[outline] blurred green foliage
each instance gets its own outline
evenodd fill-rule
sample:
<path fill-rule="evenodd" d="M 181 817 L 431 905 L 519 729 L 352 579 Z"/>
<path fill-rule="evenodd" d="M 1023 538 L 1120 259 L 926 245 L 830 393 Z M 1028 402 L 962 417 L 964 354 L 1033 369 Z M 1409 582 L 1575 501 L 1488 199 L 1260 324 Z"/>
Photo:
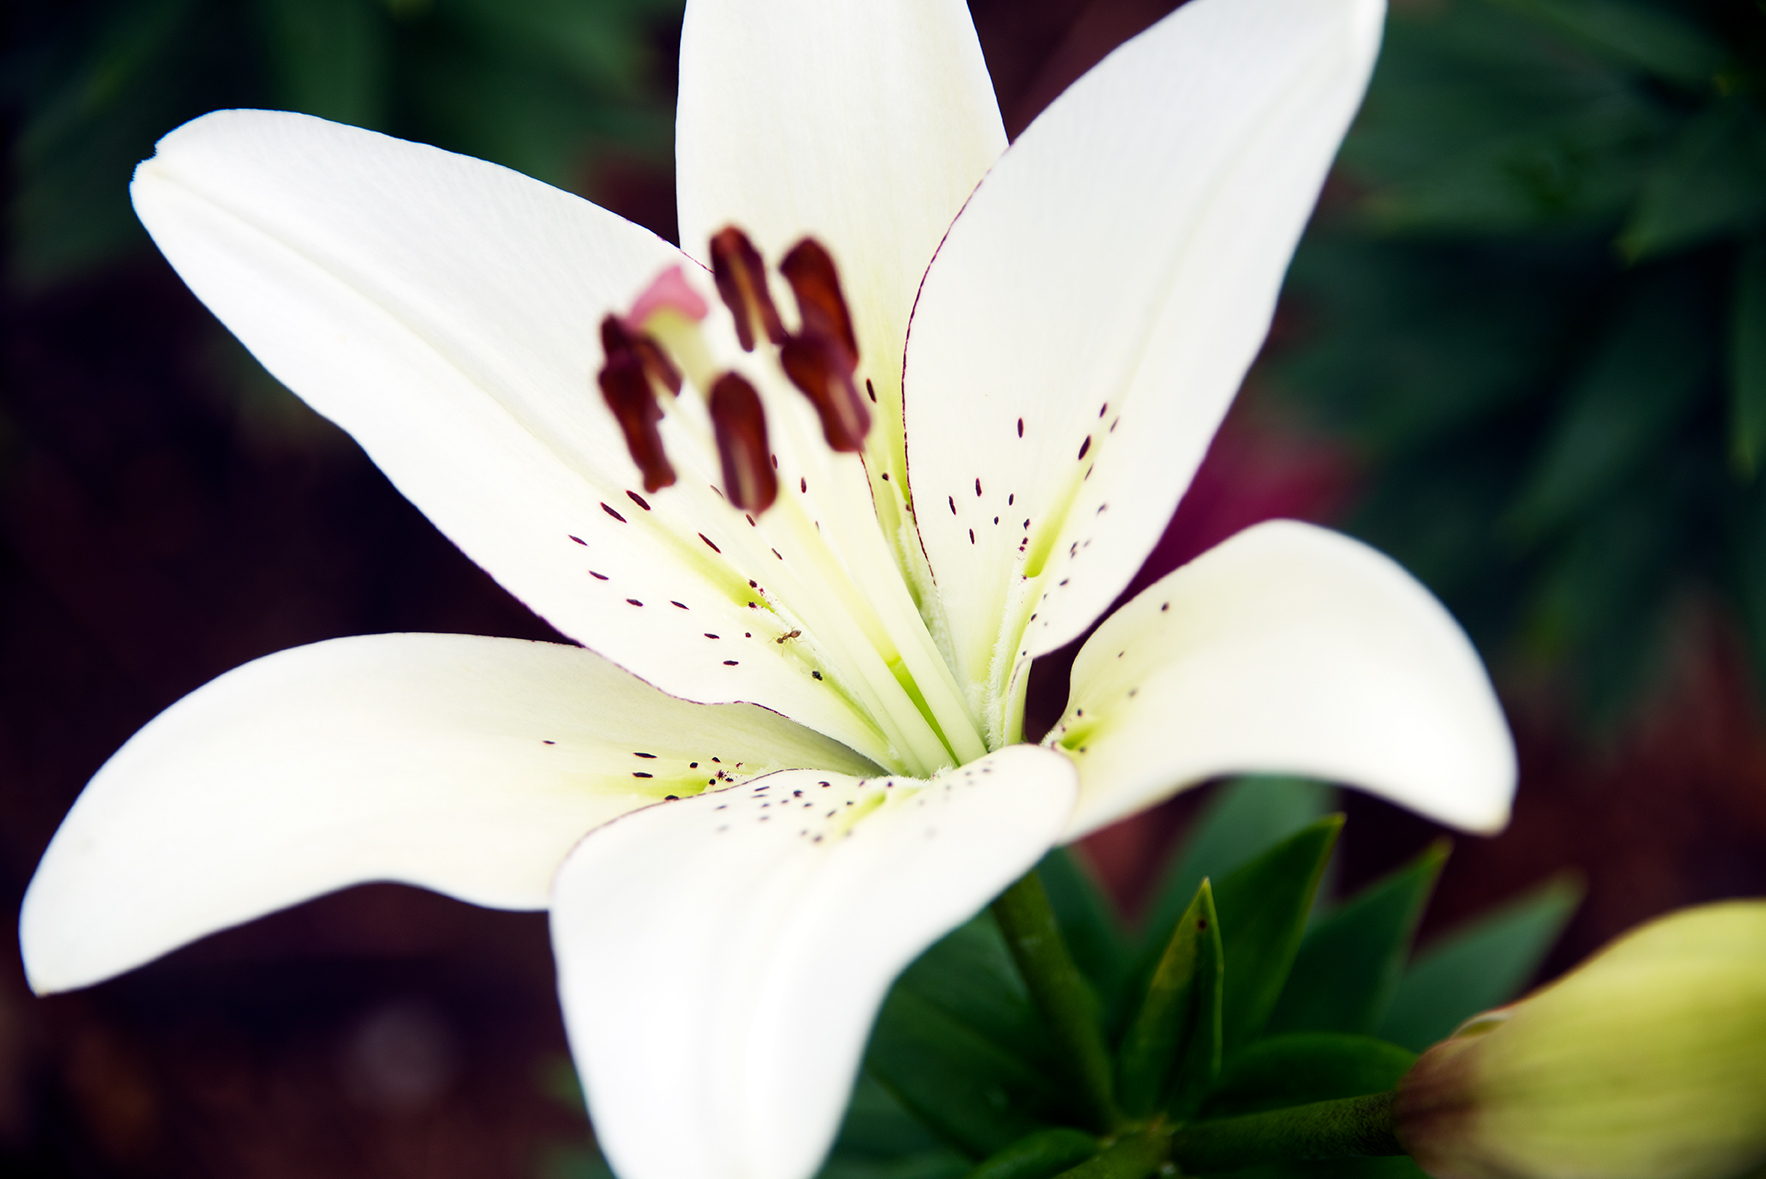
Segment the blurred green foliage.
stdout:
<path fill-rule="evenodd" d="M 1595 731 L 1612 731 L 1650 687 L 1679 606 L 1699 594 L 1726 597 L 1750 634 L 1758 667 L 1766 668 L 1766 143 L 1766 10 L 1752 0 L 1396 0 L 1370 96 L 1289 280 L 1300 340 L 1271 373 L 1292 403 L 1350 444 L 1369 476 L 1350 528 L 1404 562 L 1444 597 L 1494 663 L 1567 686 Z"/>
<path fill-rule="evenodd" d="M 1289 287 L 1302 329 L 1271 375 L 1318 425 L 1348 441 L 1369 476 L 1350 528 L 1405 562 L 1444 597 L 1496 664 L 1561 678 L 1597 726 L 1621 720 L 1659 667 L 1678 604 L 1713 589 L 1732 605 L 1766 668 L 1766 297 L 1766 17 L 1758 0 L 1395 0 L 1378 72 L 1325 204 L 1297 259 Z M 0 73 L 14 124 L 8 267 L 14 285 L 39 289 L 146 246 L 126 199 L 127 176 L 161 134 L 205 110 L 248 104 L 301 110 L 478 155 L 577 191 L 593 191 L 608 148 L 662 164 L 669 154 L 671 41 L 683 0 L 20 0 Z"/>
<path fill-rule="evenodd" d="M 1097 1025 L 1119 1053 L 1120 1096 L 1134 1116 L 1162 1107 L 1177 1121 L 1225 1117 L 1390 1089 L 1422 1050 L 1473 1014 L 1513 999 L 1533 975 L 1580 899 L 1572 882 L 1555 881 L 1412 952 L 1418 923 L 1449 851 L 1444 842 L 1334 905 L 1315 898 L 1342 823 L 1329 788 L 1293 779 L 1246 778 L 1221 788 L 1198 817 L 1138 932 L 1125 929 L 1087 876 L 1059 849 L 1038 865 L 1065 941 L 1090 950 L 1074 958 L 1096 1001 Z M 1075 1165 L 1065 1153 L 1038 1166 L 1014 1156 L 1036 1154 L 1053 1127 L 1083 1127 L 1087 1113 L 991 913 L 985 912 L 928 949 L 894 984 L 873 1031 L 855 1097 L 821 1179 L 957 1179 L 1007 1173 L 1047 1179 Z M 1330 1163 L 1334 1179 L 1421 1179 L 1408 1158 Z M 1296 1164 L 1259 1168 L 1260 1179 L 1317 1179 L 1318 1166 Z M 1181 958 L 1186 977 L 1211 976 L 1224 993 L 1164 975 Z M 1171 952 L 1204 930 L 1218 954 Z"/>
<path fill-rule="evenodd" d="M 1344 819 L 1327 813 L 1335 792 L 1314 782 L 1268 777 L 1239 779 L 1220 788 L 1197 818 L 1138 931 L 1127 930 L 1089 875 L 1058 849 L 1035 869 L 1049 895 L 1060 937 L 1069 945 L 1093 1005 L 1099 1031 L 1116 1047 L 1124 1112 L 1139 1119 L 1160 1110 L 1175 1123 L 1230 1117 L 1392 1089 L 1423 1050 L 1470 1016 L 1514 999 L 1533 976 L 1579 902 L 1580 890 L 1571 880 L 1555 880 L 1412 951 L 1418 924 L 1449 851 L 1445 841 L 1333 905 L 1316 895 Z M 1054 1179 L 1095 1155 L 1101 1146 L 1056 1043 L 991 911 L 985 911 L 929 948 L 894 982 L 877 1020 L 843 1125 L 817 1179 Z M 1246 1179 L 1423 1179 L 1408 1157 L 1272 1165 L 1234 1173 Z M 610 1179 L 612 1172 L 590 1145 L 555 1150 L 540 1167 L 541 1179 Z M 582 1101 L 561 1060 L 545 1089 L 573 1107 Z M 1236 1009 L 1236 1043 L 1223 1015 Z"/>
<path fill-rule="evenodd" d="M 31 289 L 73 277 L 147 244 L 128 204 L 127 186 L 133 167 L 165 132 L 208 110 L 245 105 L 297 110 L 477 155 L 579 192 L 591 186 L 595 150 L 614 146 L 641 160 L 667 161 L 671 143 L 673 47 L 682 0 L 88 0 L 82 3 L 23 0 L 9 13 L 10 47 L 0 69 L 16 124 L 8 230 L 10 280 Z"/>

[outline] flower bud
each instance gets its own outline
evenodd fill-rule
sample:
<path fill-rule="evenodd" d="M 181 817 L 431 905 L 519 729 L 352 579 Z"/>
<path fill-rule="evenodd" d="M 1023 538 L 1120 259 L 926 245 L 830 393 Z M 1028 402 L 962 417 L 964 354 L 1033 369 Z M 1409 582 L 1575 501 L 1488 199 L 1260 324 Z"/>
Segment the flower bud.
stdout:
<path fill-rule="evenodd" d="M 1398 1139 L 1434 1179 L 1735 1179 L 1766 1162 L 1766 902 L 1730 902 L 1683 910 L 1625 934 L 1563 978 L 1508 1007 L 1479 1016 L 1423 1055 L 1400 1085 L 1393 1112 Z"/>

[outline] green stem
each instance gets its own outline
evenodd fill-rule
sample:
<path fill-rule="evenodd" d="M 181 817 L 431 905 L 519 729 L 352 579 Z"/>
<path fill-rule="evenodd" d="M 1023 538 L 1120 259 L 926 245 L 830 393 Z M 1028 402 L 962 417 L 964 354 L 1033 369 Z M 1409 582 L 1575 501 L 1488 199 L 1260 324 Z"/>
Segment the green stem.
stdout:
<path fill-rule="evenodd" d="M 1163 1134 L 1142 1130 L 1124 1136 L 1096 1157 L 1060 1174 L 1056 1179 L 1143 1179 L 1156 1173 L 1165 1164 L 1167 1156 Z"/>
<path fill-rule="evenodd" d="M 1041 881 L 1032 870 L 993 901 L 992 910 L 1034 1002 L 1051 1029 L 1096 1127 L 1107 1132 L 1118 1127 L 1123 1120 L 1114 1100 L 1111 1059 L 1099 1024 L 1096 1000 L 1067 949 Z"/>
<path fill-rule="evenodd" d="M 1192 1123 L 1172 1133 L 1172 1157 L 1186 1173 L 1201 1174 L 1229 1171 L 1264 1163 L 1400 1155 L 1405 1153 L 1394 1135 L 1391 1116 L 1392 1092 L 1316 1103 L 1245 1116 Z"/>
<path fill-rule="evenodd" d="M 1081 1131 L 1065 1128 L 1048 1128 L 1034 1132 L 1002 1149 L 976 1166 L 964 1179 L 1047 1179 L 1049 1175 L 1062 1173 L 1099 1155 L 1100 1144 L 1097 1138 Z"/>

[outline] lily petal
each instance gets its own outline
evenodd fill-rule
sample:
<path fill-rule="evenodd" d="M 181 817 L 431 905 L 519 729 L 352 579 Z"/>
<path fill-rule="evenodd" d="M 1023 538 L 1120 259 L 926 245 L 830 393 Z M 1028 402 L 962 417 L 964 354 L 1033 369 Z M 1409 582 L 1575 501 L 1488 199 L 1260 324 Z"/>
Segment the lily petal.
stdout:
<path fill-rule="evenodd" d="M 1005 149 L 1006 140 L 988 72 L 966 6 L 959 0 L 766 0 L 691 0 L 684 18 L 676 131 L 678 205 L 683 247 L 703 258 L 709 237 L 732 222 L 744 228 L 774 264 L 803 235 L 816 236 L 834 255 L 858 335 L 861 390 L 869 382 L 878 404 L 869 452 L 873 475 L 893 469 L 892 483 L 875 482 L 872 490 L 892 502 L 902 476 L 900 388 L 902 345 L 919 282 L 942 236 L 980 178 Z"/>
<path fill-rule="evenodd" d="M 715 473 L 683 468 L 681 484 L 652 499 L 637 491 L 642 479 L 593 383 L 602 359 L 596 327 L 606 312 L 625 307 L 663 268 L 686 260 L 662 239 L 586 202 L 501 167 L 314 118 L 277 112 L 226 111 L 199 119 L 169 134 L 137 172 L 132 192 L 138 214 L 181 277 L 277 378 L 353 435 L 391 479 L 453 542 L 560 630 L 676 696 L 704 702 L 754 700 L 875 755 L 883 748 L 872 726 L 815 678 L 794 650 L 769 641 L 787 630 L 749 588 L 773 577 L 736 566 L 729 533 L 749 526 L 710 490 Z"/>
<path fill-rule="evenodd" d="M 1294 773 L 1357 786 L 1445 823 L 1473 831 L 1494 832 L 1507 821 L 1516 778 L 1515 750 L 1492 686 L 1468 638 L 1435 598 L 1394 561 L 1341 534 L 1291 521 L 1274 521 L 1246 530 L 1157 582 L 1107 620 L 1084 646 L 1074 664 L 1069 708 L 1048 739 L 1075 759 L 1083 788 L 1066 838 L 1075 838 L 1212 776 L 1237 772 Z"/>
<path fill-rule="evenodd" d="M 541 908 L 557 866 L 584 832 L 634 808 L 710 788 L 720 766 L 739 777 L 789 766 L 826 765 L 866 772 L 862 757 L 753 705 L 699 706 L 668 697 L 584 649 L 555 644 L 455 635 L 394 634 L 327 641 L 274 654 L 233 670 L 179 701 L 134 736 L 92 779 L 50 845 L 24 900 L 19 933 L 30 984 L 40 993 L 85 985 L 122 972 L 203 935 L 352 883 L 399 880 L 498 908 Z"/>
<path fill-rule="evenodd" d="M 1382 0 L 1193 0 L 1107 57 L 1048 108 L 1004 154 L 959 215 L 927 274 L 910 329 L 905 375 L 909 459 L 919 527 L 947 612 L 959 674 L 995 705 L 1013 696 L 1008 676 L 1082 632 L 1127 584 L 1161 533 L 1266 332 L 1284 271 L 1341 139 L 1363 95 L 1381 35 Z"/>
<path fill-rule="evenodd" d="M 834 773 L 790 772 L 634 814 L 589 835 L 561 869 L 553 894 L 552 929 L 566 1023 L 601 1144 L 623 1179 L 746 1177 L 801 1179 L 813 1173 L 835 1134 L 876 1009 L 894 976 L 931 942 L 964 920 L 1035 863 L 1060 833 L 1077 789 L 1071 763 L 1035 746 L 1015 746 L 924 782 L 903 779 L 861 781 Z"/>

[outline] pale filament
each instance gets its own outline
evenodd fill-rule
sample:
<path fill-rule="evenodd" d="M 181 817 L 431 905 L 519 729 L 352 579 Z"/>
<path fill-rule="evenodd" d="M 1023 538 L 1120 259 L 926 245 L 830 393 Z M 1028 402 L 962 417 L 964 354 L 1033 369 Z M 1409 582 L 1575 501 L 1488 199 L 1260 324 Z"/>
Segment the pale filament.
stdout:
<path fill-rule="evenodd" d="M 758 354 L 738 380 L 758 394 L 764 422 L 740 421 L 734 440 L 701 411 L 688 413 L 666 386 L 655 386 L 657 418 L 667 420 L 671 446 L 688 446 L 687 469 L 724 470 L 725 505 L 747 517 L 726 532 L 736 549 L 728 554 L 738 569 L 765 570 L 767 605 L 813 640 L 812 648 L 829 657 L 827 667 L 895 751 L 901 770 L 920 776 L 983 756 L 987 748 L 965 696 L 914 603 L 877 517 L 854 423 L 869 427 L 869 409 L 838 400 L 859 396 L 853 384 L 852 332 L 830 258 L 811 241 L 787 254 L 799 311 L 797 332 L 788 332 L 774 307 L 758 254 L 739 232 L 727 229 L 714 240 L 720 292 L 738 322 L 738 335 Z M 677 271 L 658 278 L 622 323 L 632 334 L 655 342 L 679 370 L 703 407 L 713 385 L 733 370 L 718 368 L 700 322 L 709 310 Z M 720 441 L 748 462 L 763 461 L 776 476 L 776 490 L 766 502 L 741 502 L 757 485 L 752 466 L 736 487 L 720 453 Z M 800 376 L 806 368 L 821 396 L 813 398 L 780 362 L 784 347 L 794 347 Z M 805 403 L 814 404 L 822 429 L 812 431 Z M 765 437 L 768 454 L 751 454 L 754 437 Z M 780 560 L 781 549 L 800 559 Z"/>

